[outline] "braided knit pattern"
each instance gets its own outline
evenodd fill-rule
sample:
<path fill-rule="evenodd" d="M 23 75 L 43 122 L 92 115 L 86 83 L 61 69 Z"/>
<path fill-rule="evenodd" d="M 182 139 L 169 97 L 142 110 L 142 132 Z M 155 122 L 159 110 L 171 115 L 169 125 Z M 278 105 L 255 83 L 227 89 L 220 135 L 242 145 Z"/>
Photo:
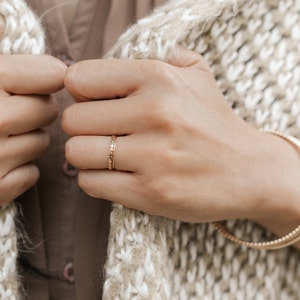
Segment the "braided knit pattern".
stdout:
<path fill-rule="evenodd" d="M 106 57 L 165 59 L 169 49 L 178 43 L 203 55 L 209 63 L 221 90 L 236 112 L 246 121 L 256 127 L 277 130 L 300 138 L 300 101 L 299 97 L 300 75 L 300 0 L 210 0 L 175 0 L 156 10 L 153 14 L 134 25 L 123 35 Z M 151 216 L 115 204 L 111 217 L 111 225 L 104 291 L 104 299 L 176 299 L 184 300 L 201 299 L 247 299 L 300 300 L 300 253 L 292 248 L 269 252 L 249 249 L 233 244 L 214 231 L 213 226 L 206 224 L 188 224 Z M 255 241 L 267 240 L 272 235 L 253 223 L 241 221 L 230 221 L 227 226 L 236 236 Z"/>
<path fill-rule="evenodd" d="M 23 53 L 34 54 L 40 54 L 44 52 L 44 41 L 43 32 L 39 23 L 34 15 L 25 3 L 21 0 L 0 0 L 0 15 L 4 16 L 5 24 L 5 30 L 0 45 L 0 52 L 4 54 L 19 54 Z M 19 283 L 16 264 L 17 254 L 17 238 L 15 225 L 16 209 L 14 203 L 0 207 L 0 300 L 11 300 L 20 299 L 19 290 Z"/>

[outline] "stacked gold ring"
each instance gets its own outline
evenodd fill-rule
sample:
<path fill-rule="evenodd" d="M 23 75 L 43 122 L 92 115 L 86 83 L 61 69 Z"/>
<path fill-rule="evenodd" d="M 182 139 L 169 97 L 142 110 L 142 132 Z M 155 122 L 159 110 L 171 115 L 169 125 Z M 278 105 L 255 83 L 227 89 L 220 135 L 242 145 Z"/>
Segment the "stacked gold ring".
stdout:
<path fill-rule="evenodd" d="M 108 170 L 115 170 L 115 152 L 116 148 L 117 136 L 112 134 L 111 139 L 109 151 L 108 164 L 107 166 Z"/>

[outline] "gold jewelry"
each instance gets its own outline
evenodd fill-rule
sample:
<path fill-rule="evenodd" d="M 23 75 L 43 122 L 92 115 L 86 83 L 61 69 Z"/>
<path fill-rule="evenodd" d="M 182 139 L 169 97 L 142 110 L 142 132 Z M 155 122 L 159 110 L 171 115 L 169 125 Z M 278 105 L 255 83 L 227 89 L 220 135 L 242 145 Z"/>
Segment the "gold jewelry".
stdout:
<path fill-rule="evenodd" d="M 228 230 L 223 222 L 213 222 L 213 224 L 218 231 L 231 241 L 240 245 L 243 245 L 251 248 L 260 250 L 264 249 L 269 250 L 274 250 L 283 248 L 291 245 L 299 241 L 300 241 L 300 225 L 292 231 L 284 236 L 274 240 L 263 242 L 255 242 L 247 241 L 240 239 L 236 237 L 230 232 Z M 300 141 L 294 137 L 288 136 L 279 132 L 272 130 L 265 130 L 264 128 L 263 132 L 269 133 L 280 137 L 286 140 L 296 147 L 296 148 L 300 149 Z"/>
<path fill-rule="evenodd" d="M 227 239 L 237 244 L 246 246 L 253 249 L 261 250 L 265 249 L 266 250 L 275 250 L 283 248 L 293 244 L 300 240 L 300 225 L 295 229 L 291 232 L 286 235 L 275 240 L 268 241 L 264 242 L 255 242 L 247 241 L 240 239 L 236 237 L 231 233 L 229 232 L 224 223 L 220 222 L 214 222 L 213 224 L 218 231 L 219 232 L 224 235 Z"/>
<path fill-rule="evenodd" d="M 112 134 L 111 139 L 109 151 L 108 164 L 107 166 L 108 170 L 115 170 L 115 154 L 116 146 L 117 136 Z"/>

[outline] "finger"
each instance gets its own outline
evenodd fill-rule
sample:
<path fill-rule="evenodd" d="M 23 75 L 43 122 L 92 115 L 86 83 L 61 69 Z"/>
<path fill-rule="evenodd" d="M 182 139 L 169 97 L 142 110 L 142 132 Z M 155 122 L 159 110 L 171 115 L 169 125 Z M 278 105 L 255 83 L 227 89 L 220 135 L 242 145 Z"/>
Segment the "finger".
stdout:
<path fill-rule="evenodd" d="M 78 175 L 78 183 L 81 189 L 85 192 L 92 197 L 96 198 L 105 199 L 124 205 L 127 207 L 139 209 L 144 210 L 147 204 L 142 201 L 142 188 L 139 183 L 138 177 L 134 174 L 130 173 L 114 171 L 95 171 L 80 171 Z"/>
<path fill-rule="evenodd" d="M 53 57 L 45 55 L 18 55 L 0 55 L 0 88 L 7 93 L 12 94 L 48 94 L 53 93 L 61 89 L 63 85 L 64 76 L 67 68 L 65 64 Z"/>
<path fill-rule="evenodd" d="M 111 137 L 97 136 L 78 136 L 70 139 L 66 144 L 65 151 L 67 160 L 74 166 L 80 169 L 87 169 L 102 170 L 108 168 L 108 161 Z M 130 136 L 117 137 L 116 148 L 114 153 L 115 165 L 115 169 L 122 171 L 137 171 L 139 166 L 138 164 L 139 158 L 138 160 L 139 153 L 142 153 L 141 144 L 137 140 L 137 138 Z"/>
<path fill-rule="evenodd" d="M 141 88 L 149 83 L 152 83 L 154 78 L 157 85 L 160 84 L 163 86 L 163 82 L 168 76 L 168 64 L 160 61 L 150 60 L 109 59 L 105 60 L 90 60 L 77 63 L 71 66 L 66 73 L 65 80 L 65 86 L 70 93 L 79 101 L 83 101 L 93 99 L 107 99 L 122 98 L 135 93 Z"/>
<path fill-rule="evenodd" d="M 184 48 L 184 47 L 178 45 L 173 48 L 169 52 L 166 60 L 168 63 L 178 67 L 196 67 L 201 70 L 210 72 L 210 69 L 206 61 L 203 56 L 200 55 L 193 51 Z"/>
<path fill-rule="evenodd" d="M 1 165 L 0 174 L 0 178 L 4 176 L 12 170 L 39 157 L 43 153 L 45 152 L 48 147 L 50 143 L 49 135 L 47 133 L 40 131 L 30 133 L 26 134 L 17 136 L 12 136 L 4 140 L 4 138 L 0 138 L 1 143 L 0 158 L 0 167 Z"/>
<path fill-rule="evenodd" d="M 39 175 L 39 170 L 35 165 L 31 164 L 27 164 L 13 170 L 0 180 L 0 205 L 3 205 L 15 199 L 22 194 L 31 187 L 38 181 Z"/>
<path fill-rule="evenodd" d="M 70 135 L 113 135 L 111 134 L 121 135 L 133 133 L 142 125 L 145 112 L 141 107 L 141 102 L 133 97 L 129 99 L 123 99 L 104 101 L 98 101 L 73 104 L 65 110 L 62 117 L 62 126 L 65 132 Z"/>
<path fill-rule="evenodd" d="M 29 132 L 48 125 L 56 118 L 58 113 L 58 109 L 56 101 L 48 96 L 13 96 L 9 97 L 0 97 L 0 136 L 9 135 L 17 135 L 22 133 Z"/>

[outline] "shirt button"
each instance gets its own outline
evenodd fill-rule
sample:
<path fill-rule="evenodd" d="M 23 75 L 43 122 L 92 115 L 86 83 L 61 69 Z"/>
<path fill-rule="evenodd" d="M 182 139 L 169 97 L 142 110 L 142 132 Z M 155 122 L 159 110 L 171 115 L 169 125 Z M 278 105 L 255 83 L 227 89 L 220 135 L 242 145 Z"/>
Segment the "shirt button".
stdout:
<path fill-rule="evenodd" d="M 73 283 L 75 281 L 74 272 L 74 268 L 73 263 L 70 262 L 66 264 L 63 271 L 63 275 L 66 281 L 71 282 L 69 283 Z"/>
<path fill-rule="evenodd" d="M 74 167 L 66 161 L 65 161 L 63 165 L 63 170 L 64 174 L 68 177 L 76 177 L 78 173 L 78 169 Z"/>

